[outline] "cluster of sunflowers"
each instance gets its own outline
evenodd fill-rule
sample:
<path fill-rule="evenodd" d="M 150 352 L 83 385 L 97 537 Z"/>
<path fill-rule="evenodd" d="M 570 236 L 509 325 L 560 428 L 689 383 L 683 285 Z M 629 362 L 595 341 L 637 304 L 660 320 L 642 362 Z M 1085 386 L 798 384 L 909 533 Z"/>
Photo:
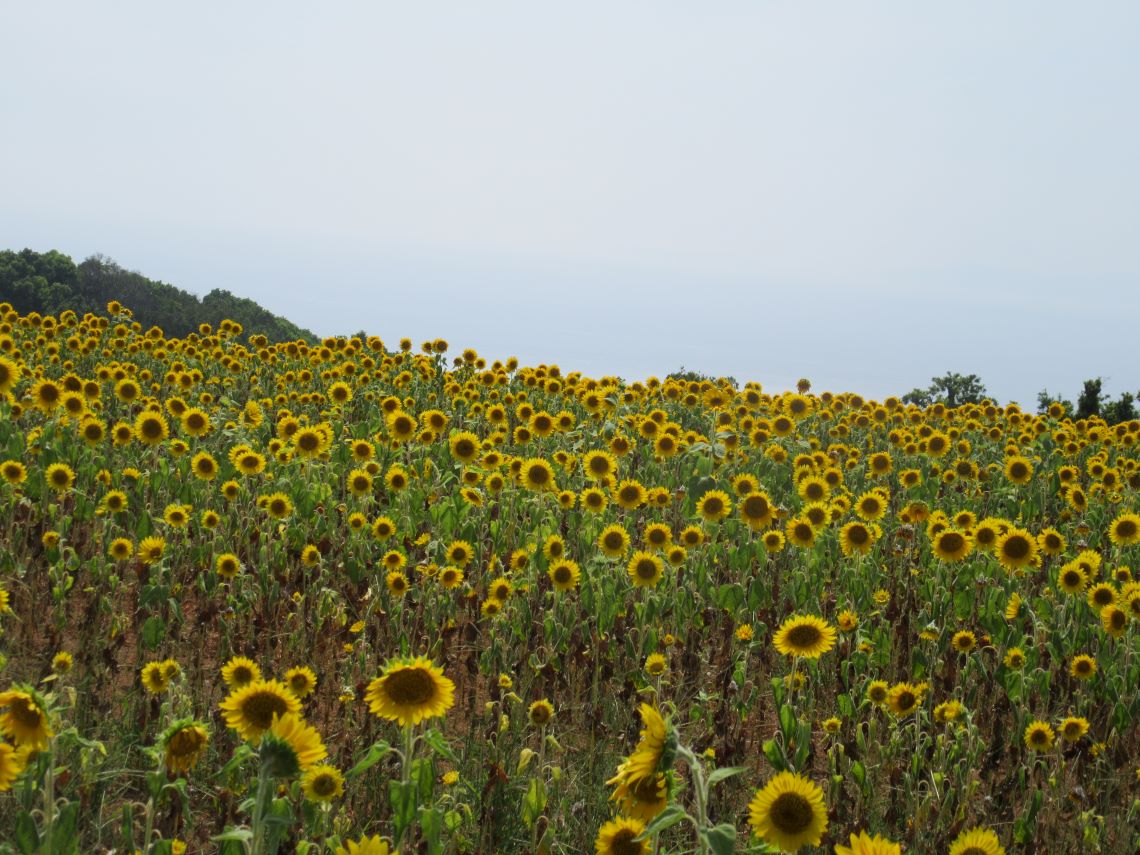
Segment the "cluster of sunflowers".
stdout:
<path fill-rule="evenodd" d="M 8 851 L 181 853 L 595 852 L 605 855 L 663 852 L 1005 853 L 1043 850 L 1121 852 L 1140 846 L 1140 585 L 1131 569 L 1140 554 L 1140 424 L 1071 419 L 1058 405 L 1038 415 L 991 403 L 922 409 L 847 393 L 765 392 L 759 384 L 673 378 L 630 382 L 449 352 L 444 340 L 386 346 L 378 337 L 273 343 L 229 321 L 178 340 L 138 324 L 115 302 L 101 315 L 24 316 L 0 305 L 0 681 L 0 827 L 14 829 Z"/>

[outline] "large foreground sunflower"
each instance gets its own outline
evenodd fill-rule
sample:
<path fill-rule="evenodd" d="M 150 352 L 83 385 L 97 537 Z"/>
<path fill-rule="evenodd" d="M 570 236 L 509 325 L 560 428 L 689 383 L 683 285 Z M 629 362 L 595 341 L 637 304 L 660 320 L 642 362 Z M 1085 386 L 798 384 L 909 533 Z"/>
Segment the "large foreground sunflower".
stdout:
<path fill-rule="evenodd" d="M 808 615 L 790 617 L 781 625 L 774 638 L 774 644 L 778 652 L 785 655 L 811 659 L 817 658 L 834 647 L 836 638 L 836 630 L 820 618 Z"/>
<path fill-rule="evenodd" d="M 749 822 L 757 835 L 785 852 L 795 852 L 805 845 L 818 845 L 827 826 L 827 816 L 822 789 L 809 779 L 798 774 L 784 771 L 774 776 L 763 789 L 757 791 L 749 806 Z"/>
<path fill-rule="evenodd" d="M 454 683 L 444 675 L 442 668 L 436 666 L 427 657 L 417 657 L 413 659 L 394 660 L 386 666 L 382 675 L 371 682 L 365 695 L 370 711 L 379 717 L 395 721 L 402 727 L 417 724 L 423 720 L 444 715 L 454 703 Z"/>

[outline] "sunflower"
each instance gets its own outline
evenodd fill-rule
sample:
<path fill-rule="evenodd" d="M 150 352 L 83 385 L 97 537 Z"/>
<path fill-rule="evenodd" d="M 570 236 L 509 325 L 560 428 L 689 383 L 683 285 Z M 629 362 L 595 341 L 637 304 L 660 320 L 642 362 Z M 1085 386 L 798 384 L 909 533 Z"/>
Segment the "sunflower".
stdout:
<path fill-rule="evenodd" d="M 866 698 L 879 707 L 886 704 L 889 694 L 889 687 L 886 681 L 880 680 L 876 680 L 870 682 L 866 691 Z"/>
<path fill-rule="evenodd" d="M 454 432 L 449 439 L 449 445 L 452 456 L 464 464 L 472 463 L 479 455 L 481 448 L 479 439 L 475 434 L 468 432 Z"/>
<path fill-rule="evenodd" d="M 848 847 L 837 843 L 834 848 L 835 855 L 900 855 L 901 850 L 900 845 L 878 835 L 872 836 L 864 831 L 857 834 L 851 833 Z"/>
<path fill-rule="evenodd" d="M 1071 659 L 1070 666 L 1070 674 L 1077 679 L 1087 680 L 1092 678 L 1096 674 L 1098 667 L 1096 660 L 1092 657 L 1086 654 L 1078 654 Z"/>
<path fill-rule="evenodd" d="M 256 679 L 250 683 L 233 691 L 220 705 L 227 726 L 238 732 L 242 738 L 256 744 L 272 725 L 275 717 L 300 712 L 300 702 L 284 683 L 277 681 Z"/>
<path fill-rule="evenodd" d="M 344 792 L 344 777 L 336 767 L 326 764 L 318 764 L 312 766 L 305 771 L 301 779 L 302 789 L 308 800 L 319 803 L 331 801 L 342 796 Z"/>
<path fill-rule="evenodd" d="M 633 510 L 641 506 L 647 501 L 648 495 L 643 485 L 638 480 L 625 480 L 620 482 L 614 490 L 614 498 L 619 506 L 627 510 Z"/>
<path fill-rule="evenodd" d="M 55 463 L 47 467 L 45 474 L 46 481 L 52 488 L 58 492 L 64 492 L 72 487 L 75 481 L 75 472 L 68 465 L 60 463 Z"/>
<path fill-rule="evenodd" d="M 1129 621 L 1128 613 L 1115 604 L 1106 606 L 1100 612 L 1103 630 L 1114 638 L 1121 638 L 1127 629 Z"/>
<path fill-rule="evenodd" d="M 536 727 L 542 727 L 548 724 L 554 718 L 554 708 L 548 699 L 543 698 L 531 704 L 528 710 L 528 717 L 531 724 Z"/>
<path fill-rule="evenodd" d="M 617 473 L 618 467 L 616 459 L 613 455 L 606 451 L 595 450 L 586 453 L 582 459 L 582 468 L 585 475 L 593 481 L 604 481 Z"/>
<path fill-rule="evenodd" d="M 545 458 L 530 458 L 524 462 L 520 471 L 520 481 L 528 489 L 538 492 L 557 490 L 554 471 L 550 463 Z"/>
<path fill-rule="evenodd" d="M 284 682 L 298 699 L 304 699 L 316 689 L 317 679 L 315 672 L 307 666 L 300 666 L 289 669 L 285 674 Z"/>
<path fill-rule="evenodd" d="M 108 555 L 119 562 L 130 558 L 134 551 L 134 547 L 130 540 L 125 538 L 115 538 L 108 547 Z"/>
<path fill-rule="evenodd" d="M 35 406 L 44 412 L 49 414 L 61 405 L 64 389 L 56 382 L 45 378 L 37 381 L 31 388 L 31 396 Z"/>
<path fill-rule="evenodd" d="M 0 474 L 6 482 L 11 485 L 16 486 L 24 482 L 27 476 L 27 470 L 24 464 L 16 460 L 6 460 L 0 466 Z"/>
<path fill-rule="evenodd" d="M 365 697 L 371 712 L 379 717 L 395 721 L 402 727 L 413 726 L 426 719 L 441 716 L 454 704 L 454 683 L 444 675 L 443 669 L 436 666 L 427 657 L 417 657 L 412 659 L 399 659 L 391 661 L 385 668 L 381 676 L 375 679 L 369 685 Z"/>
<path fill-rule="evenodd" d="M 718 522 L 730 514 L 733 506 L 728 494 L 720 490 L 709 490 L 697 501 L 696 510 L 699 516 L 707 522 Z"/>
<path fill-rule="evenodd" d="M 1046 528 L 1041 531 L 1038 536 L 1038 544 L 1042 552 L 1050 556 L 1061 554 L 1067 548 L 1067 542 L 1064 536 L 1054 528 Z"/>
<path fill-rule="evenodd" d="M 650 845 L 648 840 L 637 840 L 645 830 L 645 824 L 639 819 L 627 817 L 619 817 L 602 825 L 595 841 L 595 855 L 648 855 Z"/>
<path fill-rule="evenodd" d="M 912 684 L 904 682 L 892 686 L 887 694 L 886 703 L 888 710 L 897 717 L 904 717 L 916 711 L 921 703 L 928 688 L 926 683 Z"/>
<path fill-rule="evenodd" d="M 836 640 L 836 629 L 814 615 L 800 615 L 786 619 L 774 636 L 773 642 L 778 652 L 784 655 L 810 659 L 816 659 L 833 648 Z"/>
<path fill-rule="evenodd" d="M 663 563 L 660 557 L 652 553 L 643 551 L 635 551 L 627 564 L 627 570 L 634 585 L 638 587 L 655 587 L 663 576 Z"/>
<path fill-rule="evenodd" d="M 762 539 L 763 544 L 766 551 L 771 554 L 778 553 L 783 550 L 786 540 L 783 532 L 773 530 L 765 533 Z"/>
<path fill-rule="evenodd" d="M 659 677 L 666 671 L 668 666 L 666 658 L 662 654 L 656 653 L 652 653 L 646 659 L 644 669 L 649 676 L 655 677 Z"/>
<path fill-rule="evenodd" d="M 1018 455 L 1014 455 L 1006 459 L 1004 467 L 1004 473 L 1007 479 L 1013 483 L 1019 485 L 1024 485 L 1028 483 L 1032 480 L 1034 469 L 1032 463 L 1025 457 Z"/>
<path fill-rule="evenodd" d="M 12 784 L 25 768 L 25 753 L 3 741 L 0 741 L 0 793 L 9 790 Z"/>
<path fill-rule="evenodd" d="M 580 579 L 580 569 L 577 563 L 568 559 L 562 559 L 551 564 L 548 570 L 548 575 L 555 589 L 564 592 L 576 588 Z"/>
<path fill-rule="evenodd" d="M 338 846 L 335 851 L 335 855 L 396 855 L 396 850 L 390 848 L 389 843 L 378 835 L 371 837 L 364 836 L 357 841 L 345 841 L 345 846 Z"/>
<path fill-rule="evenodd" d="M 156 446 L 166 440 L 169 435 L 169 429 L 167 421 L 161 413 L 154 411 L 143 411 L 136 419 L 134 425 L 134 435 L 143 443 L 152 446 Z"/>
<path fill-rule="evenodd" d="M 1005 849 L 1001 846 L 997 836 L 992 830 L 975 827 L 958 835 L 951 845 L 948 855 L 1005 855 Z"/>
<path fill-rule="evenodd" d="M 796 546 L 806 549 L 813 547 L 816 532 L 816 528 L 808 518 L 800 516 L 789 519 L 785 527 L 786 539 Z M 770 546 L 766 535 L 765 546 Z"/>
<path fill-rule="evenodd" d="M 397 597 L 401 597 L 405 595 L 409 589 L 410 585 L 406 575 L 402 572 L 398 570 L 392 570 L 386 574 L 385 583 L 388 590 L 391 595 Z"/>
<path fill-rule="evenodd" d="M 676 737 L 657 708 L 643 702 L 638 709 L 643 725 L 638 743 L 634 750 L 624 762 L 620 764 L 614 777 L 607 781 L 607 785 L 635 785 L 642 781 L 654 779 L 659 771 L 664 771 L 671 762 L 669 745 Z"/>
<path fill-rule="evenodd" d="M 149 662 L 140 670 L 140 678 L 143 685 L 150 694 L 160 695 L 166 692 L 169 687 L 170 680 L 161 662 Z"/>
<path fill-rule="evenodd" d="M 1140 542 L 1140 514 L 1125 512 L 1117 516 L 1109 525 L 1109 537 L 1112 543 L 1118 546 L 1132 545 Z"/>
<path fill-rule="evenodd" d="M 197 763 L 209 740 L 208 731 L 203 723 L 190 719 L 183 719 L 172 724 L 162 735 L 161 742 L 164 752 L 164 761 L 167 769 L 173 773 L 185 773 Z"/>
<path fill-rule="evenodd" d="M 1088 578 L 1083 568 L 1075 562 L 1070 562 L 1061 567 L 1058 577 L 1058 586 L 1063 592 L 1074 595 L 1083 591 L 1087 585 Z"/>
<path fill-rule="evenodd" d="M 1023 529 L 1011 527 L 1003 534 L 998 537 L 995 544 L 995 554 L 1000 564 L 1009 571 L 1034 565 L 1037 561 L 1039 548 L 1037 539 L 1027 531 Z"/>
<path fill-rule="evenodd" d="M 1090 606 L 1099 612 L 1108 606 L 1117 603 L 1118 597 L 1118 593 L 1115 587 L 1109 582 L 1101 582 L 1089 588 L 1086 596 L 1086 600 Z"/>
<path fill-rule="evenodd" d="M 441 585 L 446 589 L 452 589 L 456 588 L 462 583 L 464 576 L 464 572 L 460 568 L 449 565 L 444 567 L 439 571 L 438 578 Z"/>
<path fill-rule="evenodd" d="M 973 650 L 977 643 L 977 639 L 974 633 L 970 631 L 963 630 L 955 633 L 951 643 L 953 648 L 960 653 L 967 653 Z"/>
<path fill-rule="evenodd" d="M 224 553 L 217 556 L 215 560 L 215 571 L 220 578 L 228 580 L 233 579 L 241 570 L 241 564 L 239 558 L 235 555 L 231 553 Z"/>
<path fill-rule="evenodd" d="M 284 493 L 278 492 L 269 495 L 265 497 L 264 509 L 267 514 L 274 519 L 281 520 L 285 519 L 292 515 L 294 507 L 290 498 Z"/>
<path fill-rule="evenodd" d="M 1024 732 L 1024 741 L 1027 747 L 1036 751 L 1044 751 L 1052 748 L 1055 738 L 1055 733 L 1049 724 L 1035 719 L 1026 728 Z"/>
<path fill-rule="evenodd" d="M 757 791 L 749 805 L 749 821 L 756 835 L 785 852 L 795 852 L 805 845 L 818 845 L 828 824 L 822 789 L 811 780 L 798 774 L 786 771 L 776 774 L 762 789 Z"/>
<path fill-rule="evenodd" d="M 618 524 L 613 524 L 603 529 L 596 542 L 606 556 L 612 558 L 619 558 L 624 556 L 630 545 L 630 536 L 624 527 Z"/>
<path fill-rule="evenodd" d="M 282 714 L 274 714 L 270 726 L 261 743 L 263 759 L 266 755 L 273 757 L 277 764 L 275 771 L 278 777 L 290 777 L 300 771 L 306 770 L 327 757 L 327 750 L 317 730 L 307 723 L 301 715 L 294 712 Z M 288 754 L 276 754 L 280 749 L 287 746 L 289 750 Z"/>
<path fill-rule="evenodd" d="M 0 395 L 4 395 L 10 392 L 14 389 L 20 378 L 21 374 L 21 369 L 18 363 L 3 356 L 0 356 Z"/>
<path fill-rule="evenodd" d="M 238 689 L 260 680 L 261 676 L 260 668 L 251 660 L 242 656 L 236 656 L 231 658 L 221 670 L 223 680 L 230 689 Z"/>
<path fill-rule="evenodd" d="M 474 550 L 471 544 L 464 540 L 455 540 L 446 549 L 445 555 L 448 562 L 460 568 L 465 568 L 474 556 Z"/>
<path fill-rule="evenodd" d="M 775 509 L 768 494 L 761 491 L 755 490 L 744 495 L 739 501 L 739 511 L 742 519 L 751 529 L 759 531 L 770 525 L 775 518 Z"/>
<path fill-rule="evenodd" d="M 854 554 L 867 555 L 874 546 L 877 538 L 877 527 L 860 521 L 852 521 L 843 526 L 839 534 L 841 550 L 845 556 L 849 557 Z"/>
<path fill-rule="evenodd" d="M 973 545 L 970 536 L 963 532 L 953 528 L 945 528 L 935 534 L 931 540 L 931 546 L 936 556 L 942 561 L 951 562 L 960 561 L 970 553 Z"/>
<path fill-rule="evenodd" d="M 46 749 L 49 739 L 55 734 L 50 725 L 46 705 L 36 692 L 14 689 L 0 694 L 0 733 L 14 741 L 18 747 L 29 747 L 36 751 Z"/>
<path fill-rule="evenodd" d="M 1064 719 L 1058 726 L 1058 730 L 1063 739 L 1067 742 L 1071 743 L 1079 741 L 1089 730 L 1090 724 L 1088 720 L 1082 717 L 1070 717 Z"/>

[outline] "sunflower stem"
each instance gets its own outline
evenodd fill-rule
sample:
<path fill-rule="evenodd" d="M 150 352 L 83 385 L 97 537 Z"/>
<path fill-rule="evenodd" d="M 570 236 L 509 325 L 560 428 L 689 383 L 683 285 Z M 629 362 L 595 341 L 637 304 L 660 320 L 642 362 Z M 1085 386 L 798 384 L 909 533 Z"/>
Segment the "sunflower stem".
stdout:
<path fill-rule="evenodd" d="M 250 855 L 265 855 L 265 835 L 264 820 L 269 802 L 272 796 L 274 779 L 269 773 L 268 765 L 263 761 L 259 770 L 257 788 L 251 826 L 252 835 Z"/>

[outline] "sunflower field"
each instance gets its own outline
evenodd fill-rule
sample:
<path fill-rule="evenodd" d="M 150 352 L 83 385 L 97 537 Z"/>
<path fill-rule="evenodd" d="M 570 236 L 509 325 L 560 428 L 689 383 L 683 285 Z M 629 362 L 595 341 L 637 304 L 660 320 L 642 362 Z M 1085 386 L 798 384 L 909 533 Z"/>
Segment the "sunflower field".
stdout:
<path fill-rule="evenodd" d="M 0 853 L 600 853 L 604 855 L 755 852 L 932 853 L 1134 852 L 1140 843 L 1140 580 L 1140 423 L 1109 424 L 988 404 L 920 409 L 851 393 L 765 392 L 758 383 L 592 377 L 449 350 L 444 340 L 388 346 L 377 337 L 273 343 L 228 321 L 178 339 L 134 322 L 128 309 L 112 302 L 104 315 L 23 316 L 0 305 Z"/>

